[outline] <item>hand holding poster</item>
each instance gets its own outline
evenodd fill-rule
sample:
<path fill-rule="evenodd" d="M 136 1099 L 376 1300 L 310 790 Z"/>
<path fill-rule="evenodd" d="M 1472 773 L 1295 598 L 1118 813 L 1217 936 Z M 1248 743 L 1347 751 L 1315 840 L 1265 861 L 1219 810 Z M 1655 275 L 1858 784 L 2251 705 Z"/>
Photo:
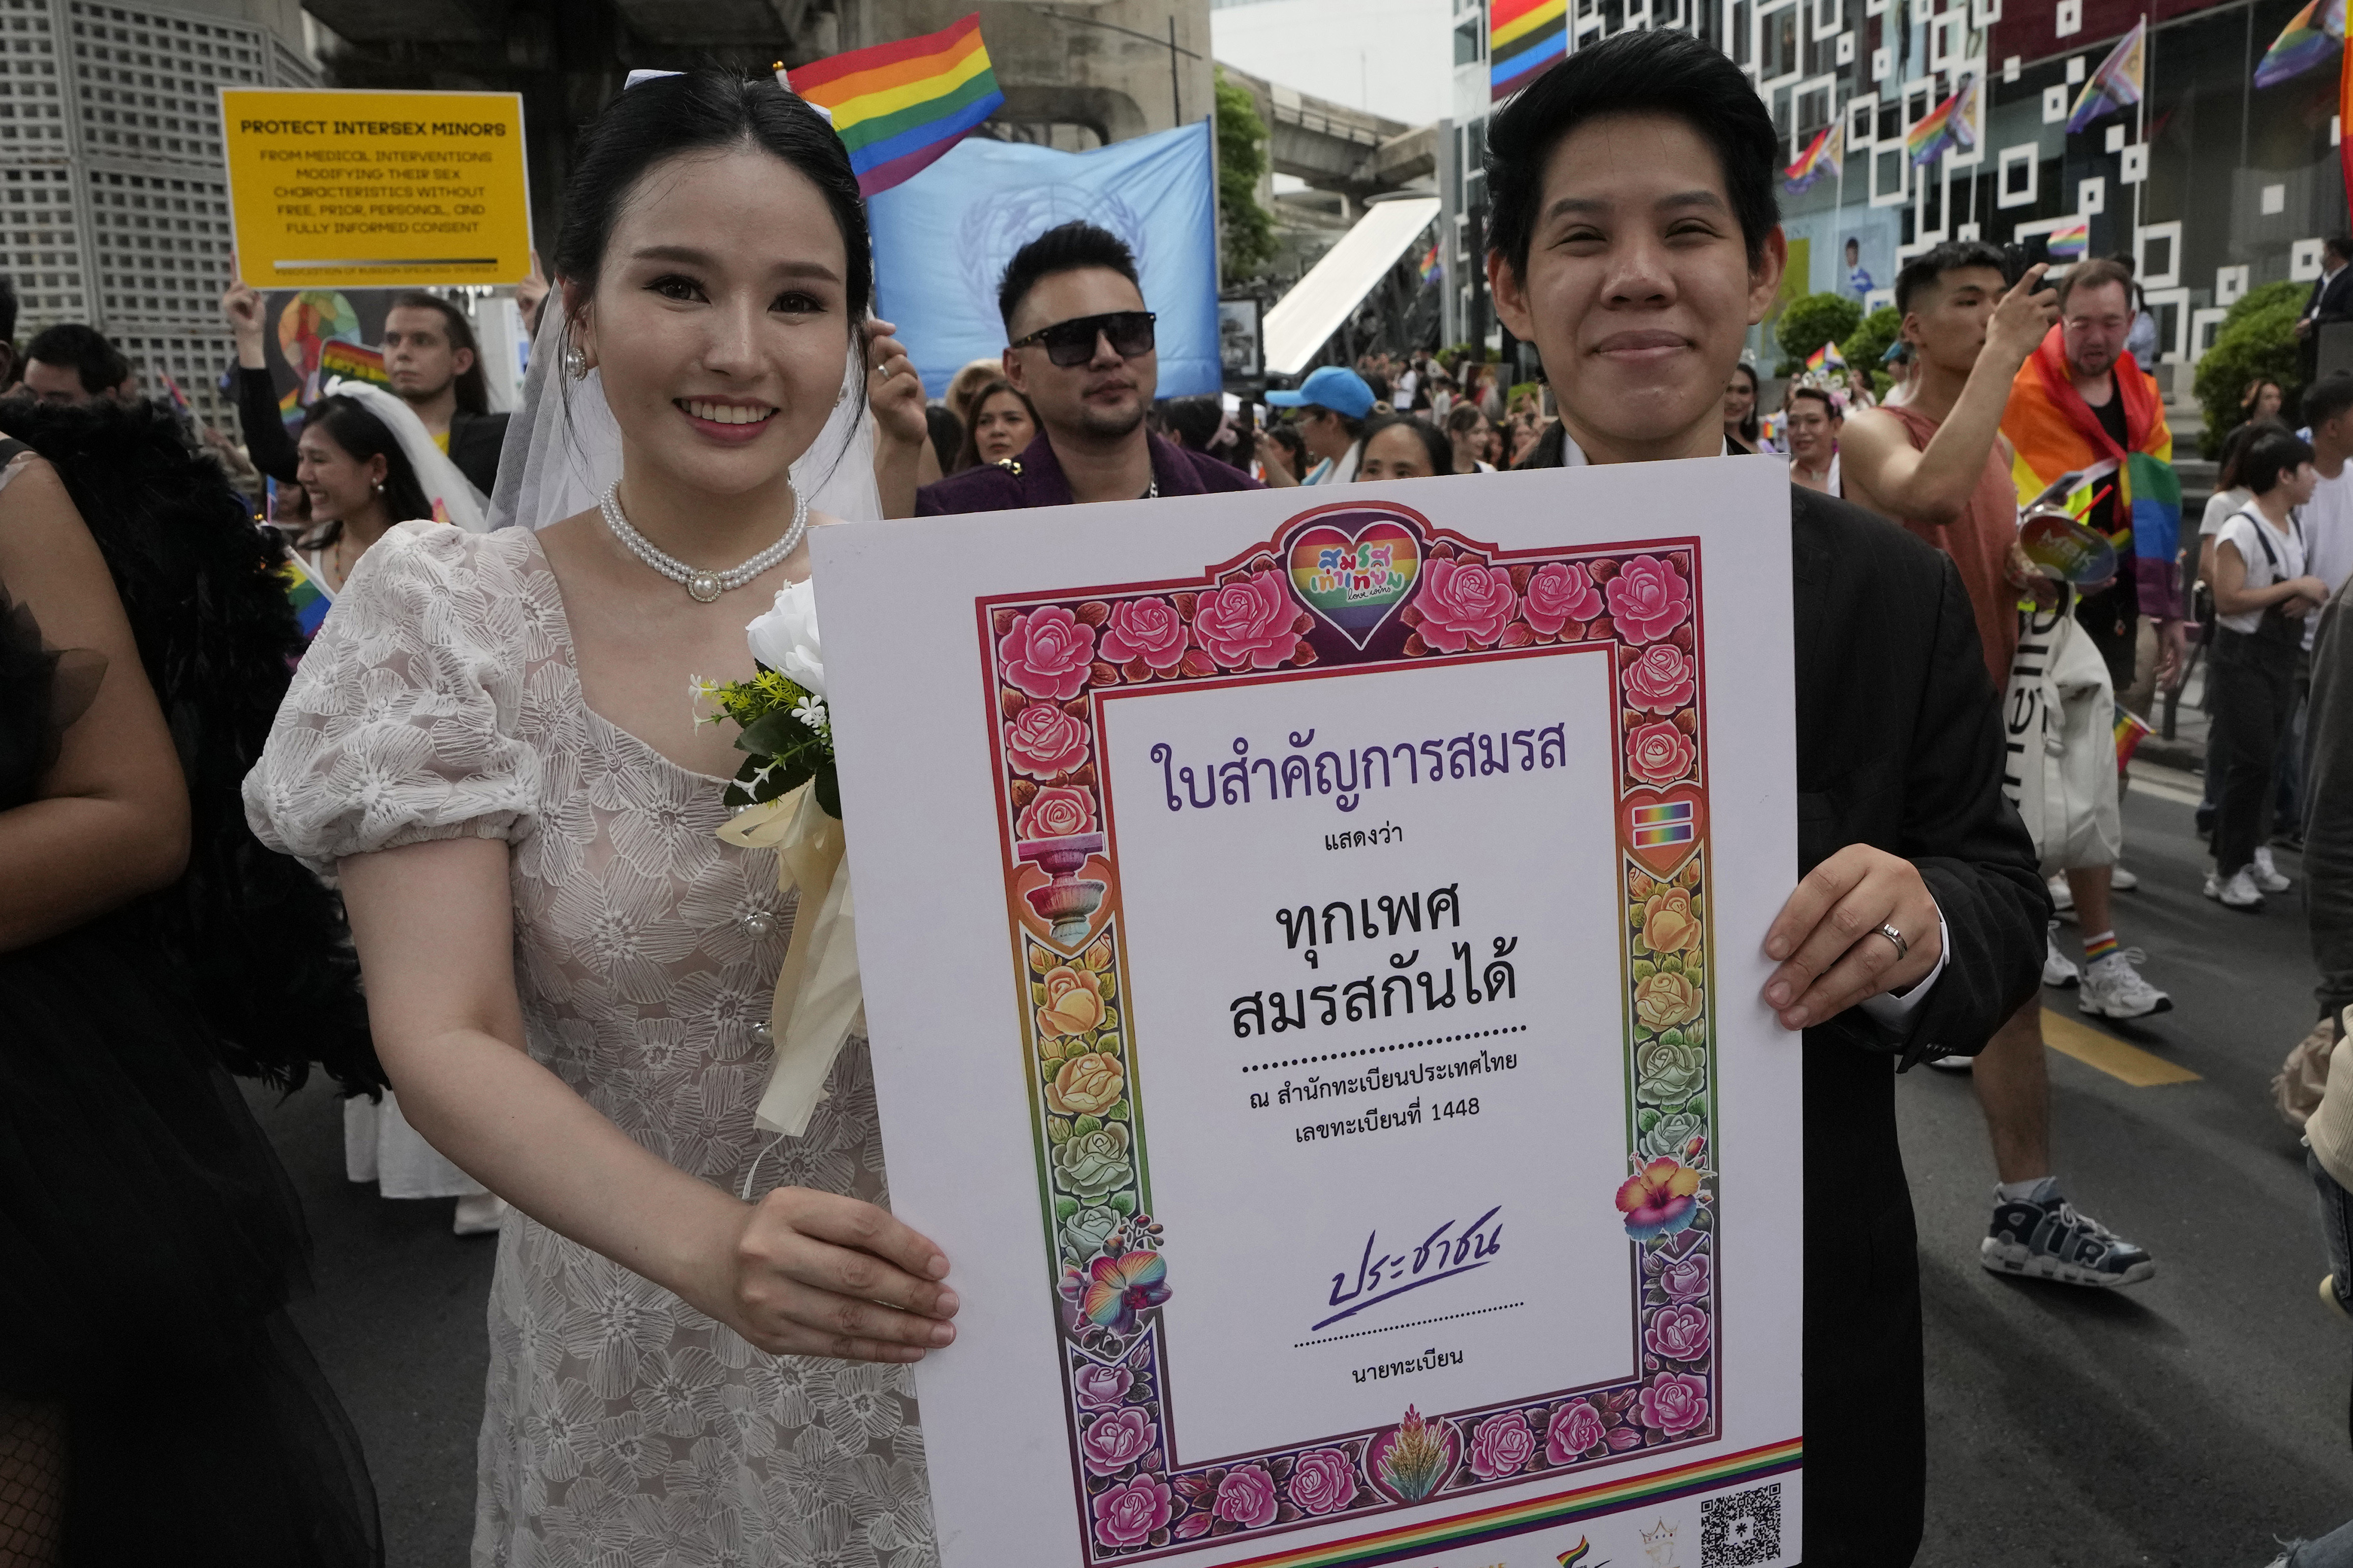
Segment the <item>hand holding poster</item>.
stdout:
<path fill-rule="evenodd" d="M 1778 464 L 1720 461 L 1409 482 L 1311 507 L 1285 491 L 1128 505 L 827 528 L 813 536 L 894 1207 L 954 1259 L 960 1339 L 919 1369 L 925 1447 L 944 1563 L 1335 1564 L 1400 1561 L 1479 1542 L 1482 1564 L 1617 1557 L 1739 1526 L 1757 1564 L 1799 1560 L 1799 1048 L 1757 999 L 1770 966 L 1757 950 L 1795 868 L 1788 489 Z"/>

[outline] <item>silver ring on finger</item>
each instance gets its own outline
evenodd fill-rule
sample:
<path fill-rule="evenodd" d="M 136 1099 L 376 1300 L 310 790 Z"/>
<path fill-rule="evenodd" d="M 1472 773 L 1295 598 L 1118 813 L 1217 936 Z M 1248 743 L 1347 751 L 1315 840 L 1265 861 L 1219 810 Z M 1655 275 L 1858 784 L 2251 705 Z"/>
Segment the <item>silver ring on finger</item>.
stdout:
<path fill-rule="evenodd" d="M 1897 962 L 1902 963 L 1908 956 L 1909 946 L 1907 941 L 1898 930 L 1889 923 L 1883 923 L 1876 929 L 1875 933 L 1884 938 L 1894 944 L 1897 952 Z"/>

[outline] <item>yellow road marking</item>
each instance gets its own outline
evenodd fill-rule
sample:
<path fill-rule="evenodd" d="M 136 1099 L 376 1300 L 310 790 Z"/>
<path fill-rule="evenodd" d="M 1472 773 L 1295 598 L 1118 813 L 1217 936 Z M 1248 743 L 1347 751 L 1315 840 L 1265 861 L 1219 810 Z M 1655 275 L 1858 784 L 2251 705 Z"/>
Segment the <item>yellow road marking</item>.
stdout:
<path fill-rule="evenodd" d="M 2079 1021 L 2045 1007 L 2041 1016 L 2045 1045 L 2135 1087 L 2151 1087 L 2200 1080 L 2200 1075 Z"/>

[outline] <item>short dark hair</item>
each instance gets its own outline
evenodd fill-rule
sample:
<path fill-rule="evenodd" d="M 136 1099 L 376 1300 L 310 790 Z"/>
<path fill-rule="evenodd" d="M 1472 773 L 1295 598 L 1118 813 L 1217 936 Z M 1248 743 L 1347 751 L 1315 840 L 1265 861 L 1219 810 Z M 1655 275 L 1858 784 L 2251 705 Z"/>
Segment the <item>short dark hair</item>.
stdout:
<path fill-rule="evenodd" d="M 2097 258 L 2073 266 L 2059 282 L 2057 305 L 2063 313 L 2073 293 L 2083 289 L 2118 285 L 2124 289 L 2128 310 L 2134 305 L 2132 274 L 2113 259 Z"/>
<path fill-rule="evenodd" d="M 2320 376 L 2303 391 L 2300 406 L 2304 421 L 2307 426 L 2316 426 L 2338 416 L 2353 405 L 2353 372 L 2337 370 Z"/>
<path fill-rule="evenodd" d="M 2324 239 L 2324 250 L 2334 253 L 2342 260 L 2353 261 L 2353 235 L 2334 235 Z"/>
<path fill-rule="evenodd" d="M 95 395 L 110 393 L 131 375 L 131 366 L 127 359 L 107 338 L 87 324 L 64 323 L 48 327 L 35 336 L 27 346 L 26 358 L 52 365 L 72 367 L 85 394 Z"/>
<path fill-rule="evenodd" d="M 388 310 L 426 309 L 440 312 L 452 349 L 465 349 L 474 355 L 469 369 L 456 378 L 454 395 L 459 410 L 472 416 L 489 413 L 488 393 L 481 355 L 471 324 L 463 310 L 445 298 L 420 290 L 408 290 L 396 296 Z"/>
<path fill-rule="evenodd" d="M 1894 300 L 1899 314 L 1908 314 L 1912 299 L 1922 289 L 1951 272 L 1965 269 L 1989 268 L 1998 273 L 2004 273 L 2003 255 L 1990 245 L 1977 241 L 1949 241 L 1938 244 L 1911 259 L 1898 272 L 1894 286 Z"/>
<path fill-rule="evenodd" d="M 2285 475 L 2314 459 L 2315 452 L 2307 443 L 2282 426 L 2266 426 L 2241 452 L 2237 470 L 2239 482 L 2253 495 L 2262 495 L 2275 488 Z"/>
<path fill-rule="evenodd" d="M 1822 387 L 1808 384 L 1799 384 L 1790 388 L 1784 400 L 1784 413 L 1788 412 L 1800 397 L 1818 400 L 1822 404 L 1827 417 L 1834 421 L 1842 419 L 1843 415 L 1831 393 Z"/>
<path fill-rule="evenodd" d="M 2249 421 L 2230 433 L 2225 439 L 2219 460 L 2215 484 L 2218 491 L 2241 488 L 2241 466 L 2246 450 L 2253 442 L 2266 432 L 2285 430 L 2285 426 L 2275 418 Z"/>
<path fill-rule="evenodd" d="M 1773 184 L 1780 139 L 1766 105 L 1746 76 L 1725 55 L 1689 34 L 1663 29 L 1623 33 L 1572 53 L 1510 100 L 1488 123 L 1486 171 L 1490 197 L 1489 244 L 1517 274 L 1525 274 L 1535 227 L 1546 163 L 1558 143 L 1585 122 L 1610 114 L 1656 113 L 1683 120 L 1714 147 L 1752 268 L 1762 262 L 1767 236 L 1780 221 Z"/>
<path fill-rule="evenodd" d="M 998 289 L 1000 313 L 1008 333 L 1017 310 L 1029 292 L 1045 277 L 1063 272 L 1099 268 L 1117 272 L 1141 291 L 1139 270 L 1130 247 L 1114 234 L 1081 220 L 1072 220 L 1049 229 L 1021 247 L 1004 268 Z"/>
<path fill-rule="evenodd" d="M 1443 476 L 1454 473 L 1451 444 L 1446 436 L 1427 421 L 1405 414 L 1395 414 L 1372 419 L 1364 428 L 1363 438 L 1367 446 L 1374 437 L 1392 427 L 1403 426 L 1409 429 L 1422 445 L 1434 474 Z"/>

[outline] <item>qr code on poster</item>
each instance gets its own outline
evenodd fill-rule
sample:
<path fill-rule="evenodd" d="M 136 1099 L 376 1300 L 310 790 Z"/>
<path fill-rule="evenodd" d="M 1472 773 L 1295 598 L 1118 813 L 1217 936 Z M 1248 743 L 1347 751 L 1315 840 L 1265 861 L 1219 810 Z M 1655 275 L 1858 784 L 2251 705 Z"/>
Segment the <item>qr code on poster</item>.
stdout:
<path fill-rule="evenodd" d="M 1701 1568 L 1756 1568 L 1774 1563 L 1781 1554 L 1781 1489 L 1778 1482 L 1702 1502 Z"/>

